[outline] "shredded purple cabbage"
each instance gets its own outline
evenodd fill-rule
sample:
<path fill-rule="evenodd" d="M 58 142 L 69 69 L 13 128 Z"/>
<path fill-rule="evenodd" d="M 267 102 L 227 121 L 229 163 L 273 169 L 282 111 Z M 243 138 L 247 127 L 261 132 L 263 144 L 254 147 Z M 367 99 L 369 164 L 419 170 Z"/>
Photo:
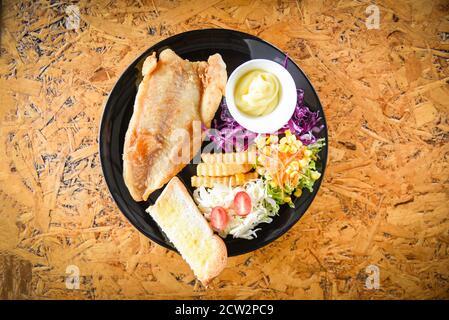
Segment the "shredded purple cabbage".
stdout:
<path fill-rule="evenodd" d="M 317 139 L 313 133 L 319 133 L 323 129 L 324 125 L 318 123 L 321 121 L 321 117 L 319 115 L 319 111 L 313 113 L 304 103 L 304 91 L 301 89 L 297 89 L 297 101 L 295 110 L 292 117 L 284 127 L 280 129 L 278 133 L 282 133 L 289 129 L 290 129 L 291 133 L 296 135 L 300 139 L 303 144 L 307 145 L 315 143 Z M 286 54 L 283 64 L 283 68 L 287 68 L 288 60 L 288 55 Z"/>
<path fill-rule="evenodd" d="M 204 125 L 203 128 L 206 132 L 207 137 L 214 143 L 216 147 L 227 152 L 231 152 L 235 149 L 237 151 L 243 151 L 247 150 L 248 146 L 254 141 L 258 134 L 248 130 L 239 124 L 231 115 L 226 104 L 225 99 L 223 99 L 221 103 L 220 125 L 215 119 L 213 125 L 213 129 L 207 129 Z M 319 124 L 321 118 L 318 111 L 314 112 L 310 111 L 308 107 L 304 104 L 304 91 L 301 89 L 297 89 L 297 101 L 295 110 L 291 119 L 276 134 L 282 134 L 288 129 L 300 139 L 303 144 L 307 145 L 315 143 L 317 139 L 314 134 L 320 132 L 324 126 Z M 286 54 L 283 65 L 287 69 L 288 56 Z"/>
<path fill-rule="evenodd" d="M 290 128 L 291 133 L 296 135 L 305 145 L 313 144 L 317 139 L 314 134 L 320 132 L 324 126 L 319 124 L 321 118 L 318 111 L 313 113 L 304 103 L 304 91 L 301 89 L 297 89 L 297 102 L 295 110 L 291 118 L 286 125 L 281 128 L 278 133 L 283 133 Z"/>
<path fill-rule="evenodd" d="M 246 129 L 237 122 L 231 115 L 224 99 L 223 99 L 220 105 L 221 109 L 220 119 L 222 124 L 219 124 L 217 120 L 214 120 L 213 125 L 213 129 L 208 129 L 206 133 L 210 140 L 215 143 L 216 147 L 227 152 L 231 152 L 235 149 L 237 151 L 245 151 L 258 135 L 255 133 Z"/>

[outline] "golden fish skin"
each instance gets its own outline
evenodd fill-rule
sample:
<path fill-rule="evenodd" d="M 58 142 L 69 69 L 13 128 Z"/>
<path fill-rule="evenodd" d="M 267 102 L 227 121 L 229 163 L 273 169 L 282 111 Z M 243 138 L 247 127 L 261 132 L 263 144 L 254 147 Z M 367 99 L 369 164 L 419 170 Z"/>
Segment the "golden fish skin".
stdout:
<path fill-rule="evenodd" d="M 131 195 L 135 201 L 147 200 L 148 196 L 154 191 L 160 188 L 181 170 L 193 157 L 198 151 L 201 145 L 201 121 L 208 127 L 216 112 L 224 92 L 227 79 L 226 66 L 219 54 L 215 54 L 209 57 L 207 62 L 191 62 L 183 59 L 170 49 L 164 49 L 157 60 L 155 52 L 145 60 L 142 71 L 143 79 L 139 86 L 133 112 L 125 138 L 123 160 L 123 174 L 125 183 Z"/>

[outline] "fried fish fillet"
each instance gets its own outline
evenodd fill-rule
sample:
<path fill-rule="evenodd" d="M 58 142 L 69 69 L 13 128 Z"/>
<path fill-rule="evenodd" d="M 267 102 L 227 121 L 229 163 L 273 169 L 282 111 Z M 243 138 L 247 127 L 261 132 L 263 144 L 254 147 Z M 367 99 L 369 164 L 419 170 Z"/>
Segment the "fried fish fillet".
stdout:
<path fill-rule="evenodd" d="M 137 201 L 147 200 L 148 196 L 154 191 L 160 188 L 181 170 L 193 157 L 198 151 L 201 145 L 201 129 L 194 133 L 195 123 L 200 129 L 202 121 L 208 128 L 216 112 L 224 92 L 227 79 L 226 66 L 219 54 L 215 54 L 209 57 L 208 61 L 192 62 L 183 59 L 170 49 L 166 49 L 159 54 L 159 60 L 154 53 L 145 60 L 142 70 L 143 79 L 139 86 L 134 106 L 134 111 L 125 138 L 123 160 L 123 174 L 125 183 L 133 199 Z M 193 141 L 198 136 L 200 141 Z"/>

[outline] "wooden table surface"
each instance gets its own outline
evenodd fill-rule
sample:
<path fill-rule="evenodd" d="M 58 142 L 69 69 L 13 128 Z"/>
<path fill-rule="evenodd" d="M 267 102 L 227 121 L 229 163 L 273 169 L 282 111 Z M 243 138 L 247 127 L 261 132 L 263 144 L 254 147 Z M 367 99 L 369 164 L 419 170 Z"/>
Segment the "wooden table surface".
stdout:
<path fill-rule="evenodd" d="M 41 299 L 170 298 L 364 299 L 449 298 L 448 108 L 449 104 L 449 3 L 445 1 L 376 1 L 380 14 L 379 28 L 369 29 L 372 12 L 368 1 L 274 1 L 202 0 L 180 1 L 144 0 L 114 2 L 104 1 L 73 1 L 82 16 L 78 28 L 72 29 L 64 3 L 45 1 L 7 1 L 3 3 L 1 22 L 0 80 L 0 297 Z M 286 52 L 301 66 L 313 83 L 323 104 L 329 128 L 329 164 L 320 192 L 308 212 L 289 232 L 273 243 L 252 253 L 229 259 L 228 266 L 207 290 L 195 282 L 192 272 L 179 256 L 151 242 L 130 225 L 113 202 L 105 184 L 99 162 L 97 137 L 100 119 L 107 94 L 122 71 L 138 54 L 161 39 L 184 31 L 204 28 L 229 28 L 251 33 L 271 42 Z M 81 277 L 79 289 L 66 287 L 66 273 L 77 268 Z M 370 268 L 379 270 L 379 288 L 366 287 L 366 280 L 374 279 Z"/>

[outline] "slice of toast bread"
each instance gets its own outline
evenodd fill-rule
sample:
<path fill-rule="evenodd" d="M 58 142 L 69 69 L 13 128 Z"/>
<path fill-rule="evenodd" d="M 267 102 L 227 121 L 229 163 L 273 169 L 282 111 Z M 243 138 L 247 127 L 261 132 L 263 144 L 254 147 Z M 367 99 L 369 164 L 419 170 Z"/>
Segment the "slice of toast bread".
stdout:
<path fill-rule="evenodd" d="M 184 259 L 190 266 L 196 276 L 205 286 L 225 268 L 227 261 L 227 252 L 226 247 L 222 239 L 218 236 L 214 234 L 206 219 L 201 213 L 194 202 L 183 183 L 175 176 L 169 182 L 159 197 L 154 205 L 149 207 L 147 211 L 174 245 Z"/>

